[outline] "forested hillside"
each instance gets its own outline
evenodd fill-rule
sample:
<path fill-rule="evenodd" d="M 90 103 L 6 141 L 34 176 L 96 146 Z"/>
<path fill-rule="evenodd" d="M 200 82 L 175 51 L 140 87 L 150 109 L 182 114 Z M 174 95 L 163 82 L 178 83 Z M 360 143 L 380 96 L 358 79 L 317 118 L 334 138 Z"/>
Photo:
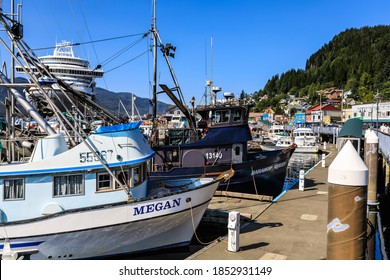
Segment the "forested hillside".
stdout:
<path fill-rule="evenodd" d="M 330 42 L 326 44 L 307 60 L 305 69 L 292 69 L 280 75 L 273 76 L 267 83 L 264 88 L 253 95 L 258 102 L 262 96 L 267 95 L 268 99 L 258 103 L 256 107 L 257 112 L 269 106 L 278 108 L 278 101 L 290 94 L 301 97 L 307 96 L 310 103 L 318 102 L 319 96 L 316 91 L 330 87 L 337 87 L 344 90 L 351 90 L 353 98 L 358 101 L 365 102 L 370 102 L 374 101 L 376 92 L 379 91 L 382 100 L 390 100 L 390 26 L 378 26 L 374 27 L 366 27 L 359 29 L 349 29 L 335 36 Z"/>

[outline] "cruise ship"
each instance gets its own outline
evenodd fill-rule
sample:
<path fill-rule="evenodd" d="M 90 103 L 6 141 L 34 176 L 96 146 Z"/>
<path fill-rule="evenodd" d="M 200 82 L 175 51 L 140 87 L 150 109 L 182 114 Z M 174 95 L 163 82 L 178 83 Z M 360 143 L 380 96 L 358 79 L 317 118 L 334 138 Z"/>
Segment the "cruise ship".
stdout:
<path fill-rule="evenodd" d="M 39 57 L 38 60 L 49 68 L 49 72 L 69 85 L 74 89 L 89 96 L 94 100 L 94 89 L 96 85 L 95 79 L 103 77 L 104 72 L 99 66 L 94 69 L 90 69 L 89 61 L 75 56 L 71 43 L 63 40 L 61 43 L 57 43 L 53 53 L 53 55 L 48 55 Z M 60 90 L 55 80 L 44 77 L 37 81 L 42 82 L 42 85 L 46 85 L 51 84 L 51 88 L 57 92 Z M 16 66 L 16 73 L 25 73 L 24 69 L 20 66 Z M 38 69 L 32 66 L 32 71 L 38 75 Z M 35 94 L 34 90 L 30 88 L 29 92 Z"/>

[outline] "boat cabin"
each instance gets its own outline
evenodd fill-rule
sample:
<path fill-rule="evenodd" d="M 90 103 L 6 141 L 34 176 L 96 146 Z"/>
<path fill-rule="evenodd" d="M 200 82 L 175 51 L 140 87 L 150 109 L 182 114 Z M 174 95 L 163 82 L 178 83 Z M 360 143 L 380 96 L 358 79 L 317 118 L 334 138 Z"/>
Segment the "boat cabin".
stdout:
<path fill-rule="evenodd" d="M 197 112 L 199 115 L 199 119 L 200 119 L 197 123 L 197 128 L 201 129 L 202 128 L 218 127 L 236 125 L 248 124 L 249 112 L 249 107 L 233 106 L 220 106 L 218 107 L 198 107 Z"/>
<path fill-rule="evenodd" d="M 217 164 L 223 164 L 238 163 L 247 159 L 247 142 L 252 139 L 250 129 L 248 125 L 248 119 L 249 111 L 248 107 L 242 106 L 222 106 L 220 107 L 205 107 L 197 110 L 197 125 L 198 139 L 194 141 L 178 142 L 169 141 L 169 145 L 158 146 L 153 148 L 156 152 L 156 156 L 154 160 L 154 170 L 161 171 L 166 171 L 176 167 L 200 167 Z M 170 135 L 179 132 L 176 130 L 170 130 Z"/>

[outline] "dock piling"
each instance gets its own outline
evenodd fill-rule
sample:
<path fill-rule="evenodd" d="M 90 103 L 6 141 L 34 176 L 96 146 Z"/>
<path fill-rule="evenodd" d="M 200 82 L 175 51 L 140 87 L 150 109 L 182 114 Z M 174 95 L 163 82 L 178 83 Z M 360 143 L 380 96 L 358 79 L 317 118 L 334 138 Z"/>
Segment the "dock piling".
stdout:
<path fill-rule="evenodd" d="M 375 233 L 377 226 L 377 220 L 378 206 L 379 204 L 377 196 L 378 188 L 378 148 L 379 138 L 373 130 L 369 130 L 365 135 L 365 147 L 364 156 L 365 162 L 368 168 L 368 179 L 367 202 L 367 214 L 370 227 L 366 230 L 371 233 L 369 235 L 372 237 L 367 242 L 367 254 L 366 259 L 375 260 Z"/>
<path fill-rule="evenodd" d="M 332 184 L 329 188 L 328 213 L 327 238 L 327 260 L 346 260 L 365 259 L 366 243 L 366 210 L 367 204 L 366 200 L 368 179 L 368 169 L 350 141 L 348 140 L 337 156 L 329 167 L 328 176 L 328 183 Z"/>

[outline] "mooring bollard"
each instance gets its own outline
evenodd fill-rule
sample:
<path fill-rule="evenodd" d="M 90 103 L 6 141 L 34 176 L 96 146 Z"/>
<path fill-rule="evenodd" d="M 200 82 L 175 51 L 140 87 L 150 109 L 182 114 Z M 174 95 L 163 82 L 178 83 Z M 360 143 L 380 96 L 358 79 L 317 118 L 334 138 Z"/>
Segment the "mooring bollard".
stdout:
<path fill-rule="evenodd" d="M 304 191 L 304 183 L 305 177 L 304 179 L 305 172 L 304 170 L 300 170 L 299 175 L 299 191 Z"/>
<path fill-rule="evenodd" d="M 325 167 L 326 166 L 325 162 L 326 164 L 325 159 L 325 154 L 322 154 L 322 167 Z"/>
<path fill-rule="evenodd" d="M 229 211 L 228 222 L 228 251 L 235 252 L 239 251 L 239 244 L 240 224 L 240 213 L 235 211 L 231 211 L 230 213 Z"/>
<path fill-rule="evenodd" d="M 366 243 L 366 210 L 367 204 L 366 199 L 368 179 L 368 169 L 350 141 L 348 140 L 337 156 L 329 167 L 328 178 L 328 182 L 332 184 L 329 188 L 328 213 L 327 238 L 327 260 L 348 260 L 365 259 Z"/>

